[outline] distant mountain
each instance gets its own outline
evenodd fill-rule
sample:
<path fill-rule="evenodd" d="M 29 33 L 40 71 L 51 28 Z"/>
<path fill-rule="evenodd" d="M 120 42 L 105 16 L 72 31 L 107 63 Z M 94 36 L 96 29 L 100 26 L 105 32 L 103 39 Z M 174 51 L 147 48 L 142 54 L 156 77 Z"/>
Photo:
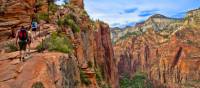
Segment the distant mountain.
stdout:
<path fill-rule="evenodd" d="M 144 32 L 148 29 L 152 28 L 156 31 L 160 31 L 173 29 L 177 29 L 176 26 L 177 28 L 179 24 L 178 24 L 180 21 L 181 23 L 182 19 L 172 18 L 159 14 L 154 14 L 156 15 L 153 15 L 150 17 L 145 21 L 138 23 L 136 23 L 136 25 L 132 27 L 127 27 L 123 29 L 119 29 L 122 31 L 113 31 L 117 28 L 112 29 L 111 34 L 112 32 L 111 37 L 112 38 L 114 42 L 118 40 L 122 37 L 126 35 L 127 33 L 131 34 L 130 33 L 136 34 L 132 32 L 135 32 L 140 33 Z M 177 24 L 173 24 L 176 23 L 178 23 Z"/>
<path fill-rule="evenodd" d="M 200 71 L 200 9 L 196 9 L 188 12 L 186 17 L 182 20 L 171 18 L 161 15 L 156 15 L 158 14 L 152 16 L 147 20 L 145 22 L 139 23 L 134 27 L 133 27 L 131 31 L 137 31 L 137 33 L 133 32 L 134 33 L 129 33 L 131 29 L 124 29 L 129 31 L 129 32 L 117 40 L 117 42 L 113 45 L 114 47 L 115 59 L 117 63 L 118 67 L 118 71 L 122 80 L 127 80 L 127 78 L 123 77 L 125 73 L 129 78 L 138 74 L 138 72 L 143 72 L 147 77 L 145 78 L 150 78 L 151 83 L 153 84 L 153 88 L 200 88 L 200 75 L 198 74 Z M 135 36 L 139 31 L 140 35 Z M 118 33 L 121 34 L 123 33 Z"/>

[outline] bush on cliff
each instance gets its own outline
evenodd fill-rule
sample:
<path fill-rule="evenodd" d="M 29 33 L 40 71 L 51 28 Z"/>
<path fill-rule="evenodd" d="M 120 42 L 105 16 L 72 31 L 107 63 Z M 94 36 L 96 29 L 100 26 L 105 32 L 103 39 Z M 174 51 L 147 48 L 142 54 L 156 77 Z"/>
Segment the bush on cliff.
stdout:
<path fill-rule="evenodd" d="M 153 88 L 151 83 L 146 76 L 142 73 L 137 73 L 131 80 L 128 76 L 124 76 L 120 81 L 120 88 Z"/>
<path fill-rule="evenodd" d="M 42 82 L 37 82 L 33 84 L 32 87 L 33 88 L 44 88 L 44 86 Z"/>
<path fill-rule="evenodd" d="M 64 21 L 64 25 L 66 25 L 70 27 L 72 29 L 73 33 L 75 33 L 80 32 L 80 28 L 78 24 L 76 22 L 76 18 L 72 15 L 68 14 L 70 15 L 66 15 Z"/>
<path fill-rule="evenodd" d="M 5 46 L 8 48 L 8 52 L 13 52 L 18 51 L 18 49 L 15 43 L 9 43 Z"/>
<path fill-rule="evenodd" d="M 59 19 L 56 21 L 58 26 L 61 27 L 65 26 L 66 27 L 67 26 L 71 28 L 74 34 L 75 33 L 80 32 L 80 28 L 78 24 L 76 22 L 76 17 L 71 14 L 67 14 L 69 15 L 65 15 L 64 18 L 65 19 Z"/>
<path fill-rule="evenodd" d="M 88 78 L 86 74 L 81 70 L 80 69 L 80 74 L 81 82 L 88 86 L 89 84 L 90 86 L 91 82 Z"/>
<path fill-rule="evenodd" d="M 36 14 L 37 20 L 38 21 L 43 20 L 47 22 L 51 19 L 49 19 L 49 14 L 47 13 L 38 13 Z"/>
<path fill-rule="evenodd" d="M 40 52 L 41 51 L 43 51 L 47 49 L 50 51 L 56 51 L 66 53 L 70 53 L 73 49 L 72 44 L 70 43 L 68 38 L 64 35 L 56 33 L 52 33 L 50 37 L 45 39 L 44 41 L 43 39 L 43 42 L 37 46 L 37 50 Z"/>
<path fill-rule="evenodd" d="M 52 3 L 50 3 L 48 8 L 50 12 L 51 11 L 53 13 L 54 13 L 58 10 L 58 6 L 56 4 Z"/>

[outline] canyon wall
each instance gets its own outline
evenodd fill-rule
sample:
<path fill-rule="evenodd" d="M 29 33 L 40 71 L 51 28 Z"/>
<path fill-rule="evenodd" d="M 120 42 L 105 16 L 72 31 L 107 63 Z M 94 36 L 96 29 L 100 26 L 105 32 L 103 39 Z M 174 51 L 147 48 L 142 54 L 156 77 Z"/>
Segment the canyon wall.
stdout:
<path fill-rule="evenodd" d="M 83 8 L 83 0 L 72 0 L 62 8 L 59 7 L 55 9 L 49 9 L 51 4 L 44 0 L 45 4 L 40 5 L 38 12 L 34 12 L 34 5 L 39 3 L 33 0 L 15 0 L 6 3 L 11 3 L 15 6 L 18 6 L 19 10 L 14 10 L 15 15 L 7 12 L 10 6 L 6 7 L 6 9 L 2 14 L 2 19 L 7 21 L 0 21 L 0 27 L 6 29 L 1 31 L 9 32 L 12 29 L 7 29 L 9 26 L 14 25 L 13 28 L 17 30 L 20 26 L 30 26 L 30 23 L 33 16 L 39 13 L 48 13 L 48 18 L 51 18 L 47 21 L 43 23 L 44 19 L 40 19 L 39 24 L 41 30 L 47 29 L 47 35 L 43 34 L 40 35 L 50 36 L 49 34 L 56 32 L 63 34 L 69 38 L 69 41 L 66 41 L 72 43 L 73 50 L 69 53 L 61 53 L 51 52 L 47 50 L 43 53 L 39 52 L 35 53 L 36 52 L 32 53 L 32 57 L 29 58 L 28 61 L 22 63 L 18 62 L 18 52 L 14 52 L 8 53 L 4 52 L 0 59 L 1 72 L 5 72 L 0 74 L 0 87 L 7 88 L 14 88 L 12 87 L 21 88 L 34 88 L 33 86 L 43 85 L 46 88 L 98 88 L 107 87 L 118 88 L 118 71 L 114 57 L 114 53 L 111 41 L 110 34 L 110 30 L 109 26 L 105 23 L 100 21 L 94 21 L 90 19 L 87 13 Z M 2 34 L 0 42 L 11 40 L 4 38 Z M 29 4 L 30 8 L 21 7 L 22 3 L 24 5 Z M 65 25 L 59 25 L 58 21 L 60 21 L 64 19 L 63 24 Z M 16 23 L 11 24 L 7 22 L 9 20 L 10 23 L 17 21 Z M 87 81 L 87 83 L 83 83 L 82 81 Z M 16 11 L 20 11 L 18 15 Z M 22 16 L 26 16 L 22 18 L 18 18 Z M 2 33 L 7 36 L 9 34 Z M 37 39 L 33 42 L 38 41 Z M 9 69 L 5 68 L 9 67 Z M 2 24 L 7 23 L 4 25 Z"/>
<path fill-rule="evenodd" d="M 136 72 L 143 72 L 147 74 L 149 79 L 153 82 L 155 88 L 165 87 L 170 88 L 175 88 L 200 87 L 199 83 L 200 77 L 200 62 L 199 51 L 200 53 L 199 44 L 200 42 L 198 38 L 200 37 L 199 35 L 200 31 L 199 32 L 199 27 L 188 25 L 190 24 L 185 24 L 184 26 L 179 26 L 178 29 L 172 29 L 169 34 L 164 36 L 162 33 L 167 30 L 161 31 L 156 31 L 152 28 L 148 29 L 143 33 L 139 35 L 133 35 L 117 42 L 116 43 L 114 47 L 115 55 L 116 59 L 117 58 L 119 74 L 121 75 L 128 74 L 133 77 Z M 186 22 L 182 22 L 182 25 L 185 23 Z"/>

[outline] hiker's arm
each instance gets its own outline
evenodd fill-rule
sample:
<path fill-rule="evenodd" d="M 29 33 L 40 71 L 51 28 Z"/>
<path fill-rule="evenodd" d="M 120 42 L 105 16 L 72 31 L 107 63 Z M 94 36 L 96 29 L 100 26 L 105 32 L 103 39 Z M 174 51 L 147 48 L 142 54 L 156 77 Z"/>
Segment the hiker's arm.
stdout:
<path fill-rule="evenodd" d="M 18 30 L 16 33 L 16 45 L 18 45 Z"/>

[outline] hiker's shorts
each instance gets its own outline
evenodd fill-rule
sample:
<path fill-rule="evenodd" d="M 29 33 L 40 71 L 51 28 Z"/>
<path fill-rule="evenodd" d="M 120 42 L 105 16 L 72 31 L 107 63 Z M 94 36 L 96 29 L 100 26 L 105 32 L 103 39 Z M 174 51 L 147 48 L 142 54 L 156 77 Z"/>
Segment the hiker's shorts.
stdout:
<path fill-rule="evenodd" d="M 22 50 L 26 50 L 27 41 L 19 41 L 18 43 L 20 48 L 20 52 Z"/>
<path fill-rule="evenodd" d="M 32 28 L 32 31 L 36 31 L 38 29 L 36 28 Z"/>

